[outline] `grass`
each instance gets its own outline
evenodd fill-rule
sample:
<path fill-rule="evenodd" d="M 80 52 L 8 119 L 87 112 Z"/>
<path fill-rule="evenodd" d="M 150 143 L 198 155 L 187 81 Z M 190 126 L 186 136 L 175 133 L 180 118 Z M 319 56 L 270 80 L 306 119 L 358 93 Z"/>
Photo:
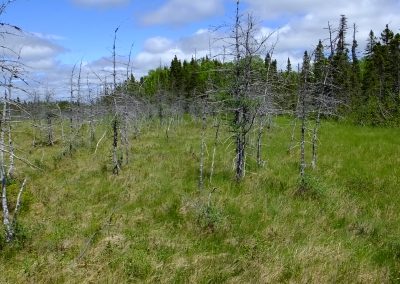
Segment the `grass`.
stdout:
<path fill-rule="evenodd" d="M 143 282 L 184 283 L 273 283 L 277 282 L 312 283 L 340 282 L 351 283 L 391 283 L 400 282 L 400 197 L 398 193 L 400 173 L 400 136 L 397 129 L 358 127 L 330 122 L 324 122 L 321 129 L 318 168 L 313 171 L 308 167 L 307 182 L 309 191 L 303 195 L 296 194 L 298 181 L 298 148 L 291 154 L 286 153 L 290 135 L 290 122 L 280 118 L 264 139 L 263 159 L 267 162 L 264 168 L 258 168 L 253 158 L 254 147 L 249 147 L 246 177 L 239 185 L 234 181 L 233 166 L 233 146 L 227 130 L 223 128 L 221 142 L 218 146 L 212 184 L 209 179 L 214 131 L 210 126 L 207 133 L 206 181 L 204 193 L 197 190 L 200 122 L 188 119 L 172 124 L 168 140 L 163 129 L 156 123 L 145 123 L 138 139 L 131 139 L 131 154 L 129 164 L 124 166 L 120 176 L 111 176 L 111 133 L 101 142 L 96 155 L 84 137 L 72 155 L 63 155 L 63 145 L 31 147 L 31 134 L 24 125 L 19 126 L 16 143 L 29 160 L 42 167 L 44 171 L 32 170 L 19 163 L 16 181 L 8 188 L 12 197 L 25 175 L 29 178 L 23 201 L 17 242 L 9 246 L 1 239 L 0 252 L 0 282 L 9 283 L 108 283 Z M 98 128 L 97 139 L 102 135 L 105 125 Z M 255 135 L 251 134 L 249 146 L 254 144 Z M 82 137 L 89 136 L 82 130 Z"/>

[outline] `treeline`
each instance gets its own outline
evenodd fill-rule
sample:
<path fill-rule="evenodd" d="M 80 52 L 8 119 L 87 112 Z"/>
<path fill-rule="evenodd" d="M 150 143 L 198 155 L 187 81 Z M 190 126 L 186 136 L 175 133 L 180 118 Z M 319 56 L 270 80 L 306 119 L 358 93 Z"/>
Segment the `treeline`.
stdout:
<path fill-rule="evenodd" d="M 329 113 L 335 118 L 346 119 L 362 125 L 400 125 L 400 33 L 395 34 L 387 25 L 378 38 L 371 29 L 365 51 L 359 51 L 356 36 L 356 25 L 349 29 L 346 17 L 341 15 L 339 27 L 334 30 L 329 26 L 330 35 L 337 37 L 326 44 L 319 40 L 315 50 L 305 53 L 305 60 L 310 61 L 310 73 L 307 79 L 315 85 L 323 85 L 322 89 L 314 87 L 313 92 L 323 92 L 326 97 L 336 102 Z M 222 96 L 230 91 L 232 76 L 227 70 L 232 70 L 232 61 L 223 62 L 209 57 L 199 59 L 193 58 L 189 61 L 181 60 L 175 56 L 170 65 L 151 70 L 147 75 L 137 80 L 133 76 L 120 87 L 127 90 L 128 94 L 145 97 L 155 101 L 160 99 L 172 101 L 183 100 L 187 109 L 194 100 L 207 94 L 207 90 L 211 88 Z M 264 59 L 257 55 L 251 62 L 253 70 L 258 70 L 261 75 L 260 80 L 269 86 L 268 92 L 276 108 L 282 111 L 293 111 L 297 110 L 298 94 L 301 90 L 301 67 L 293 67 L 288 57 L 285 70 L 278 70 L 276 61 L 268 51 Z M 352 39 L 348 40 L 348 31 L 352 29 Z"/>

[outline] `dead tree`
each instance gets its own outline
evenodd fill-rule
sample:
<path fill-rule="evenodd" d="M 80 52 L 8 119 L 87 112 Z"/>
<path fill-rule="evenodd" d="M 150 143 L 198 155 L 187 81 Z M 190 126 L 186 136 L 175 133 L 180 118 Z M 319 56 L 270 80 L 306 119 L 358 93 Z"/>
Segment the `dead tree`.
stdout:
<path fill-rule="evenodd" d="M 287 152 L 290 154 L 293 148 L 294 148 L 295 142 L 295 135 L 297 124 L 298 117 L 294 111 L 295 114 L 292 120 L 292 124 L 291 137 Z M 300 96 L 296 96 L 298 97 L 296 105 L 296 110 L 299 109 L 300 103 Z"/>
<path fill-rule="evenodd" d="M 334 34 L 329 23 L 328 22 L 329 41 L 330 55 L 326 59 L 324 55 L 324 47 L 320 41 L 314 53 L 314 92 L 315 92 L 314 96 L 315 120 L 312 136 L 312 154 L 311 165 L 312 169 L 315 169 L 317 164 L 318 136 L 321 123 L 321 116 L 329 116 L 333 114 L 338 102 L 333 93 L 337 86 L 334 86 L 334 72 L 335 72 L 333 64 L 334 52 L 339 36 L 334 36 Z"/>
<path fill-rule="evenodd" d="M 81 125 L 82 116 L 81 107 L 82 100 L 81 87 L 82 66 L 82 61 L 81 59 L 79 66 L 78 76 L 77 81 L 77 88 L 76 92 L 77 96 L 76 95 L 77 113 L 77 122 L 78 126 L 77 128 L 79 129 Z"/>
<path fill-rule="evenodd" d="M 210 175 L 209 179 L 211 185 L 214 172 L 215 162 L 216 152 L 218 144 L 219 138 L 220 125 L 220 121 L 217 117 L 216 120 L 214 124 L 215 130 L 214 142 L 213 147 L 212 157 L 211 164 Z"/>
<path fill-rule="evenodd" d="M 17 218 L 21 205 L 22 194 L 25 187 L 26 178 L 22 184 L 17 197 L 15 208 L 12 215 L 10 212 L 9 198 L 7 192 L 7 179 L 14 176 L 14 158 L 18 159 L 14 152 L 14 148 L 11 123 L 11 106 L 12 102 L 11 98 L 12 90 L 17 87 L 13 85 L 13 79 L 25 82 L 23 75 L 23 65 L 20 61 L 20 54 L 14 51 L 5 45 L 1 45 L 0 50 L 8 52 L 1 53 L 0 58 L 0 66 L 1 74 L 5 81 L 0 84 L 0 87 L 4 88 L 4 99 L 2 103 L 2 114 L 0 117 L 0 169 L 1 191 L 1 203 L 3 219 L 3 223 L 5 231 L 5 239 L 8 243 L 13 241 L 15 237 L 17 222 Z M 0 36 L 7 35 L 13 35 L 13 32 L 21 32 L 21 29 L 17 27 L 6 23 L 0 22 Z M 14 1 L 10 0 L 0 4 L 0 16 L 2 15 L 9 4 Z M 6 157 L 7 153 L 9 156 L 9 164 L 7 172 Z M 8 143 L 5 142 L 7 131 L 8 133 Z M 11 52 L 12 56 L 8 56 L 9 52 Z"/>
<path fill-rule="evenodd" d="M 246 21 L 242 21 L 242 16 L 239 12 L 239 0 L 236 1 L 236 12 L 234 30 L 234 35 L 230 38 L 234 41 L 232 54 L 234 58 L 233 65 L 232 80 L 233 84 L 230 91 L 232 102 L 233 120 L 231 125 L 233 134 L 235 141 L 235 172 L 236 180 L 239 181 L 244 177 L 245 173 L 246 145 L 247 147 L 248 134 L 253 125 L 256 114 L 257 99 L 254 96 L 255 79 L 259 71 L 254 66 L 254 60 L 266 50 L 266 45 L 270 35 L 260 38 L 256 36 L 257 30 L 254 19 L 251 15 L 247 15 Z"/>
<path fill-rule="evenodd" d="M 45 113 L 45 117 L 47 124 L 46 128 L 45 126 L 46 131 L 47 141 L 47 145 L 52 146 L 53 146 L 55 142 L 54 137 L 53 120 L 56 116 L 51 108 L 52 108 L 52 105 L 51 98 L 53 94 L 51 91 L 47 90 L 45 94 L 45 109 L 46 107 Z"/>
<path fill-rule="evenodd" d="M 266 128 L 268 132 L 271 128 L 272 121 L 271 114 L 265 114 L 261 116 L 260 115 L 259 119 L 257 131 L 256 146 L 256 155 L 257 167 L 261 167 L 265 165 L 265 162 L 262 157 L 262 144 L 263 139 L 262 139 Z"/>
<path fill-rule="evenodd" d="M 203 190 L 204 186 L 204 167 L 205 147 L 205 138 L 207 122 L 206 110 L 206 106 L 203 98 L 202 97 L 201 101 L 202 109 L 201 113 L 202 118 L 201 123 L 201 138 L 200 157 L 200 161 L 199 180 L 198 187 L 200 191 Z"/>
<path fill-rule="evenodd" d="M 12 242 L 15 237 L 15 232 L 17 224 L 17 216 L 19 212 L 21 201 L 22 193 L 25 187 L 26 179 L 23 182 L 18 194 L 14 212 L 11 216 L 9 208 L 9 203 L 7 191 L 7 177 L 12 178 L 14 175 L 14 158 L 16 157 L 14 153 L 14 146 L 12 142 L 11 129 L 10 99 L 12 86 L 12 78 L 15 76 L 11 76 L 8 82 L 7 87 L 8 90 L 5 91 L 3 105 L 2 115 L 0 119 L 0 163 L 1 195 L 1 199 L 3 218 L 3 222 L 5 230 L 5 238 L 6 242 Z M 5 158 L 5 153 L 9 154 L 10 160 L 8 173 Z M 5 136 L 8 130 L 9 148 L 10 149 L 6 150 Z M 13 68 L 13 74 L 16 74 L 17 70 Z"/>
<path fill-rule="evenodd" d="M 73 150 L 74 132 L 75 134 L 73 122 L 73 117 L 74 111 L 73 113 L 74 94 L 74 82 L 73 82 L 76 65 L 77 64 L 75 64 L 72 69 L 70 80 L 70 103 L 69 107 L 70 113 L 69 123 L 70 121 L 69 129 L 70 127 L 69 140 L 69 152 L 71 155 Z"/>
<path fill-rule="evenodd" d="M 116 94 L 117 96 L 117 81 L 116 76 L 117 78 L 116 69 L 116 45 L 117 33 L 119 29 L 119 27 L 117 27 L 114 32 L 113 49 L 113 74 L 112 72 L 113 80 L 113 96 L 114 110 L 114 114 L 112 124 L 113 137 L 112 152 L 112 154 L 113 174 L 118 175 L 120 171 L 120 162 L 118 158 L 118 142 L 119 122 L 119 118 Z"/>
<path fill-rule="evenodd" d="M 260 72 L 261 78 L 257 81 L 253 83 L 254 85 L 253 89 L 255 94 L 259 94 L 259 98 L 257 112 L 257 120 L 258 126 L 256 132 L 256 156 L 257 166 L 261 167 L 265 165 L 265 161 L 263 160 L 262 155 L 263 138 L 265 130 L 268 132 L 270 131 L 272 123 L 272 116 L 278 113 L 278 108 L 276 107 L 274 101 L 275 99 L 274 84 L 278 83 L 274 81 L 276 76 L 271 76 L 271 63 L 273 51 L 277 42 L 271 48 L 267 54 L 267 58 L 269 55 L 269 61 L 266 70 L 265 79 L 263 72 Z"/>
<path fill-rule="evenodd" d="M 7 173 L 8 177 L 13 178 L 14 176 L 14 147 L 12 135 L 11 114 L 11 104 L 12 82 L 12 77 L 14 76 L 10 76 L 8 84 L 8 99 L 6 95 L 5 94 L 5 99 L 4 106 L 7 110 L 7 115 L 3 122 L 5 124 L 7 120 L 8 129 L 8 133 L 9 155 L 9 166 L 8 171 Z"/>
<path fill-rule="evenodd" d="M 123 146 L 124 158 L 124 163 L 127 164 L 129 163 L 129 152 L 130 148 L 129 141 L 129 116 L 128 107 L 129 103 L 128 98 L 125 94 L 124 96 L 125 100 L 124 100 L 122 108 L 122 114 L 120 131 L 121 145 Z"/>
<path fill-rule="evenodd" d="M 65 142 L 64 125 L 64 120 L 63 116 L 62 111 L 59 104 L 57 103 L 56 102 L 56 106 L 58 110 L 59 119 L 60 119 L 61 136 L 62 145 L 65 146 Z"/>
<path fill-rule="evenodd" d="M 306 50 L 303 57 L 303 64 L 300 76 L 299 100 L 299 116 L 301 123 L 300 149 L 300 185 L 299 190 L 302 192 L 306 190 L 306 172 L 305 174 L 306 166 L 305 150 L 306 142 L 307 120 L 307 115 L 309 110 L 310 104 L 309 105 L 311 90 L 311 74 L 310 58 Z"/>
<path fill-rule="evenodd" d="M 48 112 L 46 116 L 47 116 L 47 121 L 48 135 L 48 145 L 53 146 L 54 144 L 53 124 L 52 122 L 53 114 L 50 112 Z"/>
<path fill-rule="evenodd" d="M 112 143 L 113 149 L 112 155 L 113 169 L 113 174 L 118 175 L 120 170 L 120 165 L 117 154 L 118 144 L 118 129 L 119 127 L 118 122 L 118 118 L 115 116 L 113 119 L 112 127 L 113 133 L 113 145 Z"/>
<path fill-rule="evenodd" d="M 87 87 L 88 95 L 89 113 L 89 137 L 90 145 L 95 142 L 96 139 L 95 134 L 94 115 L 94 100 L 92 97 L 92 89 L 90 86 L 89 81 L 89 77 L 87 73 Z"/>

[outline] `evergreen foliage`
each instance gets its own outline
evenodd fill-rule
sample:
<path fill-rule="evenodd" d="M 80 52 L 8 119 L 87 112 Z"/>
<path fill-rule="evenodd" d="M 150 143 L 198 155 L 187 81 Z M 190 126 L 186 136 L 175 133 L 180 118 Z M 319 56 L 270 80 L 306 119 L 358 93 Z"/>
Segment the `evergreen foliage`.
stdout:
<path fill-rule="evenodd" d="M 371 29 L 363 56 L 359 57 L 358 44 L 356 37 L 356 24 L 353 25 L 352 40 L 347 40 L 348 28 L 346 16 L 342 15 L 340 19 L 334 46 L 330 44 L 326 50 L 324 43 L 320 40 L 312 54 L 311 65 L 312 75 L 308 78 L 313 81 L 316 92 L 338 102 L 332 110 L 338 117 L 348 119 L 358 124 L 365 125 L 400 125 L 400 33 L 395 34 L 387 24 L 378 38 Z M 185 102 L 185 110 L 189 111 L 189 106 L 200 96 L 204 96 L 208 86 L 212 85 L 221 100 L 226 94 L 232 78 L 228 76 L 226 70 L 232 70 L 232 62 L 222 62 L 217 59 L 212 59 L 207 56 L 199 59 L 193 58 L 189 61 L 182 60 L 175 56 L 169 66 L 163 66 L 151 71 L 138 81 L 132 76 L 125 84 L 129 94 L 155 99 L 162 95 L 167 100 L 171 102 L 181 100 Z M 293 70 L 290 58 L 287 59 L 286 70 L 278 70 L 277 60 L 272 58 L 271 54 L 267 53 L 263 59 L 259 57 L 251 59 L 254 68 L 261 76 L 263 82 L 269 85 L 268 91 L 273 93 L 274 103 L 283 111 L 295 111 L 297 102 L 296 95 L 299 86 L 299 79 L 302 70 Z"/>

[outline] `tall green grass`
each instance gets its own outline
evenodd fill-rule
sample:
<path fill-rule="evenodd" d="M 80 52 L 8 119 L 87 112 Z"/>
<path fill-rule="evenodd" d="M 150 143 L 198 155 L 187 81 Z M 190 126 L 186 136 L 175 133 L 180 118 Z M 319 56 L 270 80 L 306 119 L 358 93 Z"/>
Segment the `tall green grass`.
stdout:
<path fill-rule="evenodd" d="M 296 195 L 298 183 L 298 147 L 291 154 L 287 153 L 291 129 L 289 120 L 279 118 L 263 139 L 263 158 L 267 163 L 260 169 L 253 158 L 255 135 L 251 134 L 248 150 L 246 176 L 242 183 L 235 183 L 233 169 L 234 148 L 229 130 L 224 128 L 218 145 L 212 184 L 209 180 L 214 133 L 210 122 L 207 131 L 207 148 L 205 166 L 205 189 L 200 193 L 197 188 L 199 169 L 200 121 L 186 119 L 172 125 L 167 139 L 164 126 L 150 122 L 142 126 L 141 135 L 136 139 L 132 138 L 130 163 L 124 166 L 120 176 L 111 175 L 111 133 L 100 143 L 97 154 L 87 141 L 88 134 L 84 128 L 80 134 L 82 138 L 71 155 L 64 151 L 63 145 L 32 147 L 30 133 L 22 125 L 16 143 L 27 157 L 44 170 L 39 172 L 19 163 L 15 187 L 10 186 L 11 195 L 16 193 L 18 183 L 26 174 L 29 178 L 23 202 L 17 241 L 10 246 L 1 241 L 0 260 L 0 282 L 9 283 L 122 283 L 126 282 L 205 283 L 334 282 L 388 283 L 400 281 L 400 197 L 399 193 L 400 137 L 398 129 L 382 128 L 363 128 L 324 121 L 320 133 L 318 168 L 313 171 L 307 167 L 308 194 Z M 98 140 L 108 125 L 104 124 L 97 131 Z"/>

